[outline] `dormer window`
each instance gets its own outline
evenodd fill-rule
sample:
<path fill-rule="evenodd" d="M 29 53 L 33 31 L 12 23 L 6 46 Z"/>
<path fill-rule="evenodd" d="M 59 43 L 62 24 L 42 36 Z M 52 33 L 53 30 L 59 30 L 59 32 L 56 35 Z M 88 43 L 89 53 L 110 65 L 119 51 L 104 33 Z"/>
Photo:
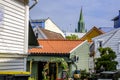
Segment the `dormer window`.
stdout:
<path fill-rule="evenodd" d="M 103 47 L 103 40 L 98 40 L 98 47 Z"/>
<path fill-rule="evenodd" d="M 35 36 L 36 36 L 37 39 L 38 37 L 38 33 L 37 32 Z"/>
<path fill-rule="evenodd" d="M 99 47 L 102 47 L 102 41 L 99 41 Z"/>

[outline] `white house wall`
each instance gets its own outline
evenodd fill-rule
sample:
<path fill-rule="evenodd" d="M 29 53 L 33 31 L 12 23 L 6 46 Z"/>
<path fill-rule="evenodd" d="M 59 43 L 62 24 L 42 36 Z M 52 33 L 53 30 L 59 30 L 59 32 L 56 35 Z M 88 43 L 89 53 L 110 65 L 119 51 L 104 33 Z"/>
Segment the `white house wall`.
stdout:
<path fill-rule="evenodd" d="M 0 58 L 0 71 L 14 71 L 12 70 L 19 71 L 24 71 L 25 69 L 24 65 L 25 67 L 24 61 L 26 60 L 23 58 Z"/>
<path fill-rule="evenodd" d="M 49 19 L 48 18 L 45 22 L 45 29 L 58 33 L 59 33 L 64 37 L 65 37 L 64 33 L 57 27 L 59 26 L 57 26 Z"/>
<path fill-rule="evenodd" d="M 116 32 L 114 29 L 113 31 L 112 31 L 108 33 L 106 33 L 102 35 L 96 37 L 92 39 L 94 41 L 95 45 L 95 53 L 96 51 L 95 57 L 100 57 L 100 53 L 98 51 L 99 45 L 99 41 L 102 41 L 102 46 L 105 47 L 106 46 L 106 42 L 107 44 L 108 42 L 113 36 Z"/>
<path fill-rule="evenodd" d="M 27 28 L 28 24 L 25 24 L 28 23 L 28 17 L 27 17 L 28 15 L 26 17 L 27 11 L 27 6 L 26 8 L 25 3 L 21 2 L 18 0 L 0 0 L 0 10 L 2 10 L 1 12 L 3 16 L 2 19 L 0 26 L 0 52 L 5 53 L 13 53 L 26 54 L 25 47 L 28 47 L 24 45 L 28 43 L 25 43 L 25 39 L 28 39 L 24 37 L 26 36 L 27 37 L 25 33 L 27 32 L 26 26 Z M 26 21 L 27 18 L 27 22 Z"/>
<path fill-rule="evenodd" d="M 25 1 L 24 3 L 24 0 L 0 0 L 0 71 L 25 71 L 26 69 L 26 62 L 28 47 L 28 28 L 29 12 L 29 7 L 26 2 L 28 1 L 26 0 Z"/>
<path fill-rule="evenodd" d="M 101 39 L 103 41 L 103 45 L 102 43 L 103 47 L 108 47 L 112 48 L 112 50 L 116 52 L 117 57 L 116 60 L 117 60 L 119 64 L 118 63 L 117 69 L 120 69 L 120 48 L 119 50 L 120 42 L 119 44 L 120 38 L 120 29 L 115 29 L 117 30 L 114 30 L 110 32 L 104 34 L 93 39 L 93 40 L 95 43 L 95 48 L 96 56 L 94 57 L 99 57 L 100 54 L 97 49 L 100 47 L 97 45 L 99 40 Z"/>

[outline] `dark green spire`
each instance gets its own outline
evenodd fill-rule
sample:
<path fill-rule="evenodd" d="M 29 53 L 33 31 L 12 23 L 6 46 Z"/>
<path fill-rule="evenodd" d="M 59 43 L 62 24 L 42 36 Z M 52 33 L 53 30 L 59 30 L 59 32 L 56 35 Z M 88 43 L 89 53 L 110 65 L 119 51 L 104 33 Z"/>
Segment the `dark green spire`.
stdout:
<path fill-rule="evenodd" d="M 85 29 L 85 24 L 83 19 L 82 8 L 81 8 L 79 21 L 78 22 L 78 32 L 82 33 L 86 32 Z"/>

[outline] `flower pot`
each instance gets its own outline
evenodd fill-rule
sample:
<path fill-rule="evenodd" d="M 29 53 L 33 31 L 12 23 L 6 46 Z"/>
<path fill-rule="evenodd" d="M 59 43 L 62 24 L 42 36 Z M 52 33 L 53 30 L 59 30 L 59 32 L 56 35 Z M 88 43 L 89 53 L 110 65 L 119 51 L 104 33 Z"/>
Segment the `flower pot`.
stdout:
<path fill-rule="evenodd" d="M 80 70 L 75 70 L 74 74 L 73 75 L 75 79 L 77 79 L 81 77 L 80 72 Z"/>
<path fill-rule="evenodd" d="M 77 79 L 81 77 L 80 74 L 75 74 L 73 75 L 75 79 Z"/>

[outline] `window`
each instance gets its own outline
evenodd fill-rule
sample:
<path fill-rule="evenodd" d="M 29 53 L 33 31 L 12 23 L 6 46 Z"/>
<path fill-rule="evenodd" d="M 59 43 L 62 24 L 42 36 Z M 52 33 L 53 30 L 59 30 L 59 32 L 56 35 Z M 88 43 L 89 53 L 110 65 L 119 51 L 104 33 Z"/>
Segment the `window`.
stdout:
<path fill-rule="evenodd" d="M 79 61 L 79 57 L 80 56 L 76 55 L 74 57 L 74 62 L 78 62 Z"/>
<path fill-rule="evenodd" d="M 38 38 L 38 33 L 36 33 L 36 38 Z"/>
<path fill-rule="evenodd" d="M 102 47 L 102 41 L 99 41 L 99 47 Z"/>
<path fill-rule="evenodd" d="M 99 39 L 101 40 L 98 40 L 98 48 L 101 47 L 103 47 L 103 40 Z"/>

